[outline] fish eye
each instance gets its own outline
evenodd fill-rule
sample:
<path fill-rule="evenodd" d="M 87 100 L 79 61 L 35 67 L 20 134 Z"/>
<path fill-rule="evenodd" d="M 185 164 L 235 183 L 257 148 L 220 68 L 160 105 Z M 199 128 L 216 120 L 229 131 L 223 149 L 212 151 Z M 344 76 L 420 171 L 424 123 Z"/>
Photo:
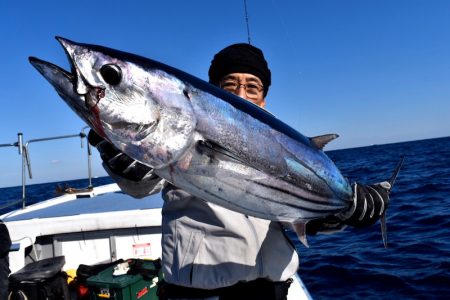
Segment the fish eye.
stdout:
<path fill-rule="evenodd" d="M 100 72 L 101 75 L 105 81 L 107 83 L 113 86 L 118 85 L 121 81 L 122 77 L 122 73 L 120 67 L 116 65 L 112 64 L 108 64 L 101 67 Z"/>

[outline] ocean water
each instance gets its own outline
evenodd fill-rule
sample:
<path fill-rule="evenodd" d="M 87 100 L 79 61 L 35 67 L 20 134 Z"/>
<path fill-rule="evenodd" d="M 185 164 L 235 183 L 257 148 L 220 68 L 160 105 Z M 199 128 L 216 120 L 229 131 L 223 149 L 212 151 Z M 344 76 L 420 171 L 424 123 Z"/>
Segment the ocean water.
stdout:
<path fill-rule="evenodd" d="M 373 183 L 389 179 L 401 156 L 405 156 L 405 160 L 391 195 L 391 200 L 387 215 L 388 249 L 383 247 L 379 222 L 366 229 L 356 230 L 348 227 L 345 231 L 327 235 L 308 236 L 309 248 L 304 247 L 293 235 L 290 235 L 297 247 L 301 262 L 299 272 L 301 277 L 314 299 L 450 299 L 450 137 L 443 138 L 332 151 L 327 152 L 350 182 Z M 55 195 L 54 191 L 57 183 L 31 185 L 27 189 L 28 203 L 35 203 Z M 0 189 L 2 203 L 21 198 L 21 187 Z M 87 179 L 60 183 L 80 188 L 87 186 Z M 105 184 L 113 181 L 108 177 L 93 179 L 94 185 Z"/>
<path fill-rule="evenodd" d="M 400 157 L 405 155 L 405 161 L 391 193 L 391 199 L 387 215 L 388 249 L 383 247 L 379 221 L 369 228 L 357 230 L 349 228 L 342 232 L 329 235 L 319 235 L 307 238 L 311 248 L 306 248 L 299 243 L 296 244 L 300 254 L 301 262 L 299 273 L 306 286 L 315 299 L 450 299 L 450 137 L 444 138 L 333 151 L 327 153 L 335 162 L 342 172 L 351 182 L 374 183 L 389 179 Z"/>

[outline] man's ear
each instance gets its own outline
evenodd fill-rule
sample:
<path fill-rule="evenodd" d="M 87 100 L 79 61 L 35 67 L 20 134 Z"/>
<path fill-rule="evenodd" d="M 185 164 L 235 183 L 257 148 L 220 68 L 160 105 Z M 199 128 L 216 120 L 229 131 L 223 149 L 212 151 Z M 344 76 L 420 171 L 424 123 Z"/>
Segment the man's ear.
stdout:
<path fill-rule="evenodd" d="M 265 108 L 266 102 L 265 98 L 264 97 L 260 105 L 262 108 Z"/>

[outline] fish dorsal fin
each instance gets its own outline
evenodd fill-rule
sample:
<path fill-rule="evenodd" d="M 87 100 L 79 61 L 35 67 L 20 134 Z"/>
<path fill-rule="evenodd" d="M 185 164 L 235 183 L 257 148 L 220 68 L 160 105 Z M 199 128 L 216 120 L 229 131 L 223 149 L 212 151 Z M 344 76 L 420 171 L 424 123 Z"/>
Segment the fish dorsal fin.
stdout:
<path fill-rule="evenodd" d="M 324 146 L 330 142 L 331 141 L 339 137 L 339 135 L 335 134 L 327 134 L 325 135 L 324 135 L 313 137 L 310 138 L 311 142 L 319 149 L 323 150 Z"/>

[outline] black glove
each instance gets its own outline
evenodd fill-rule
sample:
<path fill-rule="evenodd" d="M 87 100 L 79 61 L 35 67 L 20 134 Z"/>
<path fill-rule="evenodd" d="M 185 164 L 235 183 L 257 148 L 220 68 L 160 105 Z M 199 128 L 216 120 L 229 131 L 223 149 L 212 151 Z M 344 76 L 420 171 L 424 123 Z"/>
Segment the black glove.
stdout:
<path fill-rule="evenodd" d="M 347 225 L 359 228 L 365 227 L 375 223 L 387 209 L 389 202 L 389 193 L 391 186 L 387 181 L 367 186 L 356 183 L 352 186 L 354 192 L 352 205 L 345 211 L 335 215 L 324 218 L 309 221 L 306 226 L 306 234 L 314 235 L 319 232 L 324 233 L 329 233 L 339 231 L 343 229 Z"/>
<path fill-rule="evenodd" d="M 389 193 L 392 186 L 387 182 L 382 182 L 371 185 L 363 185 L 356 183 L 353 186 L 354 195 L 353 196 L 353 204 L 349 209 L 338 216 L 343 222 L 345 224 L 359 228 L 371 225 L 375 223 L 387 209 L 389 202 Z"/>
<path fill-rule="evenodd" d="M 157 176 L 152 174 L 152 168 L 138 162 L 119 150 L 113 145 L 101 137 L 94 131 L 90 129 L 88 136 L 88 140 L 91 145 L 97 148 L 100 154 L 101 159 L 111 172 L 121 177 L 131 181 L 137 182 L 141 181 L 144 177 L 149 176 Z"/>

